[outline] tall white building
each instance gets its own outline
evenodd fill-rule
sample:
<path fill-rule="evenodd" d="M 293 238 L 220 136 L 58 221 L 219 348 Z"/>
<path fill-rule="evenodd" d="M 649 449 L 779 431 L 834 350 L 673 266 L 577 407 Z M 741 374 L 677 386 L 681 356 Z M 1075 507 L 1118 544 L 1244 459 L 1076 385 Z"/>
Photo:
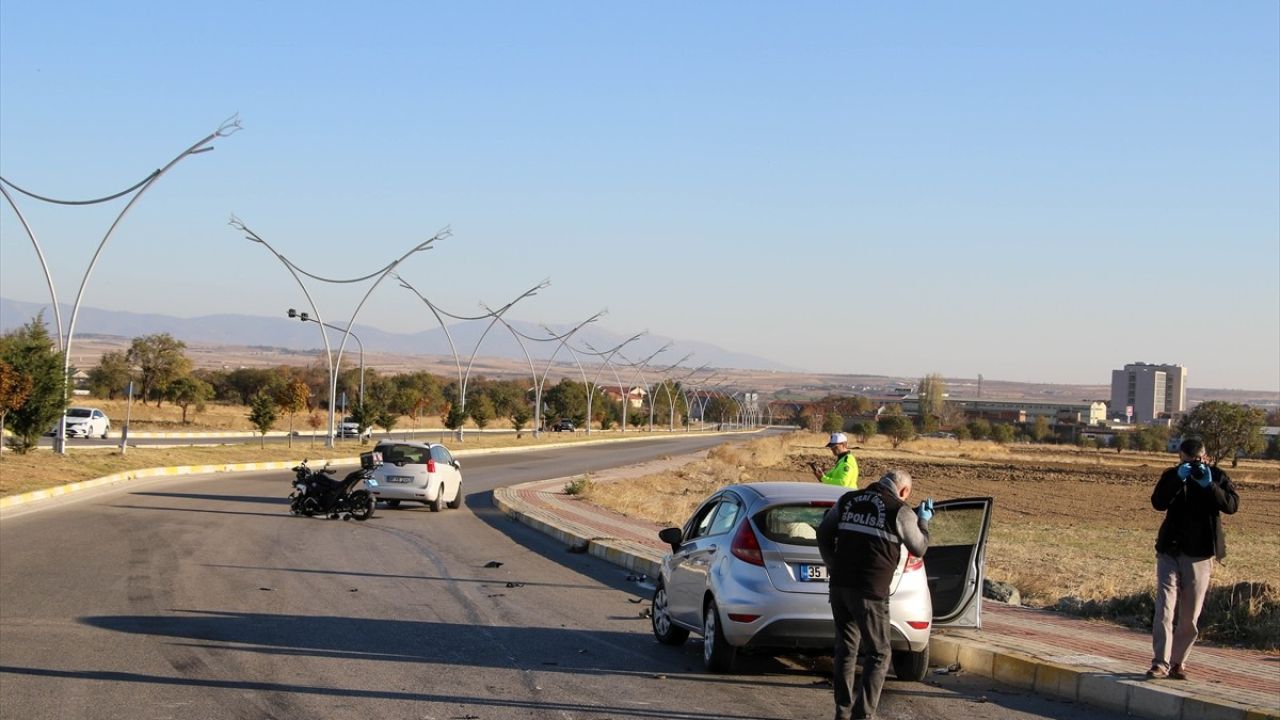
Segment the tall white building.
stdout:
<path fill-rule="evenodd" d="M 1138 362 L 1112 372 L 1110 412 L 1112 417 L 1125 417 L 1127 408 L 1132 408 L 1132 421 L 1136 423 L 1149 423 L 1160 417 L 1171 417 L 1184 412 L 1186 408 L 1186 368 L 1179 365 L 1163 365 Z"/>

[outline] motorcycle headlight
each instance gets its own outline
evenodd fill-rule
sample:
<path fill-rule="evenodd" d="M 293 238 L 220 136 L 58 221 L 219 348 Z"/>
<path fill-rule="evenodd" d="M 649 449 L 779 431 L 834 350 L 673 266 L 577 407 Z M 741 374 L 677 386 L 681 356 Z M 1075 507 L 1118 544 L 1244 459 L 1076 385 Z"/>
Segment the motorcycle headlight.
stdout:
<path fill-rule="evenodd" d="M 307 489 L 305 483 L 299 482 L 294 484 L 295 489 L 302 493 L 305 493 Z"/>

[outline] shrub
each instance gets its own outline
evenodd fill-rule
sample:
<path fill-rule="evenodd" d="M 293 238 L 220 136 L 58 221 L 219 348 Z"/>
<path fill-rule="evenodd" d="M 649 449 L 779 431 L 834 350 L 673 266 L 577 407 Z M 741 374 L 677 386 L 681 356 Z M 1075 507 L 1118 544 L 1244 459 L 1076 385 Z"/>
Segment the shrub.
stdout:
<path fill-rule="evenodd" d="M 592 482 L 588 474 L 571 480 L 564 485 L 564 493 L 568 495 L 575 496 L 583 495 L 590 491 L 592 487 Z"/>

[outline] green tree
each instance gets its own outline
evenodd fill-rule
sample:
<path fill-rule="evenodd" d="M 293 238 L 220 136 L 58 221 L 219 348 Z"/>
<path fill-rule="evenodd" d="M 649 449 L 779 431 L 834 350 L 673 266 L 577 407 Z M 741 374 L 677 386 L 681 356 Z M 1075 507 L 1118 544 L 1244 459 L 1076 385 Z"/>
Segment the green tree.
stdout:
<path fill-rule="evenodd" d="M 467 412 L 462 409 L 459 405 L 452 403 L 448 403 L 446 409 L 443 421 L 446 428 L 457 431 L 462 428 L 466 421 L 467 417 Z"/>
<path fill-rule="evenodd" d="M 131 371 L 129 363 L 124 352 L 118 351 L 111 351 L 103 354 L 100 359 L 98 364 L 88 372 L 88 387 L 91 393 L 96 397 L 114 400 L 117 394 L 123 394 L 131 378 Z"/>
<path fill-rule="evenodd" d="M 144 402 L 147 398 L 154 397 L 159 407 L 163 399 L 163 389 L 173 380 L 190 373 L 191 363 L 184 353 L 186 345 L 166 332 L 135 338 L 126 354 L 129 363 L 138 368 L 141 396 Z"/>
<path fill-rule="evenodd" d="M 1015 432 L 1012 425 L 1004 423 L 1000 423 L 992 426 L 991 431 L 991 439 L 1001 445 L 1010 443 L 1014 438 Z"/>
<path fill-rule="evenodd" d="M 277 418 L 277 405 L 271 395 L 263 391 L 254 395 L 250 401 L 248 419 L 260 434 L 260 447 L 265 447 L 265 435 L 272 427 Z"/>
<path fill-rule="evenodd" d="M 895 449 L 902 443 L 913 439 L 916 433 L 914 424 L 907 418 L 901 415 L 888 415 L 880 419 L 878 426 L 880 433 L 888 437 L 891 445 Z"/>
<path fill-rule="evenodd" d="M 517 432 L 517 437 L 521 437 L 523 429 L 527 426 L 532 417 L 532 413 L 529 407 L 523 403 L 519 403 L 511 407 L 507 416 L 513 428 Z"/>
<path fill-rule="evenodd" d="M 865 415 L 871 413 L 874 409 L 874 404 L 869 398 L 860 395 L 856 395 L 849 399 L 849 407 L 854 415 Z"/>
<path fill-rule="evenodd" d="M 931 373 L 922 378 L 918 386 L 919 405 L 921 418 L 933 418 L 940 421 L 944 413 L 944 406 L 947 393 L 946 384 L 941 375 L 937 373 Z"/>
<path fill-rule="evenodd" d="M 294 418 L 297 413 L 305 411 L 310 407 L 311 389 L 307 382 L 300 378 L 295 378 L 280 388 L 275 394 L 274 398 L 278 407 L 289 416 L 289 447 L 292 447 L 292 441 L 294 433 Z"/>
<path fill-rule="evenodd" d="M 43 315 L 39 314 L 28 323 L 0 338 L 0 358 L 11 367 L 14 375 L 25 380 L 14 381 L 30 388 L 23 403 L 6 411 L 4 418 L 5 426 L 15 435 L 7 442 L 17 453 L 23 454 L 36 447 L 39 437 L 59 420 L 65 408 L 65 380 L 62 353 L 56 351 L 44 322 Z"/>
<path fill-rule="evenodd" d="M 841 432 L 843 430 L 844 420 L 842 416 L 834 412 L 829 412 L 824 415 L 822 428 L 824 432 L 831 433 Z"/>
<path fill-rule="evenodd" d="M 376 415 L 374 422 L 378 427 L 382 428 L 385 433 L 390 433 L 395 429 L 399 415 L 393 411 L 386 409 L 382 409 Z"/>
<path fill-rule="evenodd" d="M 987 439 L 991 436 L 992 427 L 990 422 L 984 418 L 979 418 L 968 422 L 968 430 L 971 437 L 975 440 L 982 440 Z"/>
<path fill-rule="evenodd" d="M 378 415 L 387 409 L 372 402 L 364 402 L 357 400 L 350 408 L 348 414 L 357 425 L 357 436 L 363 445 L 366 441 L 365 432 L 374 425 Z"/>
<path fill-rule="evenodd" d="M 182 423 L 187 424 L 188 408 L 194 405 L 197 412 L 203 411 L 206 402 L 214 396 L 214 391 L 211 385 L 204 381 L 191 375 L 176 378 L 165 386 L 165 395 L 168 400 L 182 409 Z"/>
<path fill-rule="evenodd" d="M 1051 433 L 1050 426 L 1047 417 L 1042 415 L 1036 417 L 1030 433 L 1032 440 L 1037 443 L 1043 442 Z"/>
<path fill-rule="evenodd" d="M 1204 442 L 1207 456 L 1215 467 L 1223 457 L 1231 456 L 1231 467 L 1237 467 L 1239 454 L 1260 453 L 1265 447 L 1261 432 L 1266 417 L 1261 409 L 1223 401 L 1207 401 L 1199 405 L 1183 418 L 1178 426 L 1179 433 L 1184 437 L 1198 436 Z"/>
<path fill-rule="evenodd" d="M 964 424 L 955 426 L 953 432 L 958 442 L 972 439 L 972 436 L 968 425 Z"/>
<path fill-rule="evenodd" d="M 1130 435 L 1126 432 L 1117 431 L 1112 437 L 1110 442 L 1110 446 L 1120 453 L 1124 450 L 1129 448 L 1131 439 Z"/>
<path fill-rule="evenodd" d="M 1168 452 L 1169 428 L 1162 426 L 1146 426 L 1138 429 L 1135 433 L 1133 443 L 1138 450 L 1146 452 Z"/>
<path fill-rule="evenodd" d="M 5 419 L 10 411 L 17 410 L 24 405 L 32 390 L 32 383 L 30 378 L 21 374 L 5 361 L 0 359 L 0 428 L 5 427 Z"/>
<path fill-rule="evenodd" d="M 485 429 L 490 422 L 495 416 L 495 411 L 492 402 L 487 394 L 477 393 L 468 404 L 468 410 L 471 418 L 479 429 Z"/>
<path fill-rule="evenodd" d="M 876 435 L 878 430 L 875 422 L 870 420 L 866 420 L 856 424 L 854 428 L 854 432 L 860 443 L 866 443 L 868 440 Z"/>

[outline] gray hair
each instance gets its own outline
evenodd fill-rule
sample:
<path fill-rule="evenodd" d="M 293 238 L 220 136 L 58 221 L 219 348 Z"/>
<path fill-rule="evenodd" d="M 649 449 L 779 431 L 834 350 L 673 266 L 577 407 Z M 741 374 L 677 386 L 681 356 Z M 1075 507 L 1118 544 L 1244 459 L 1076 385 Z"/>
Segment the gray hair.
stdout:
<path fill-rule="evenodd" d="M 891 470 L 881 477 L 879 482 L 890 486 L 893 490 L 897 491 L 905 487 L 910 487 L 912 484 L 912 477 L 906 470 Z"/>

